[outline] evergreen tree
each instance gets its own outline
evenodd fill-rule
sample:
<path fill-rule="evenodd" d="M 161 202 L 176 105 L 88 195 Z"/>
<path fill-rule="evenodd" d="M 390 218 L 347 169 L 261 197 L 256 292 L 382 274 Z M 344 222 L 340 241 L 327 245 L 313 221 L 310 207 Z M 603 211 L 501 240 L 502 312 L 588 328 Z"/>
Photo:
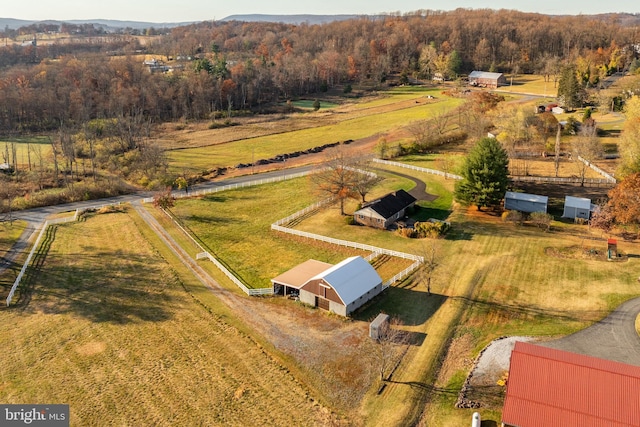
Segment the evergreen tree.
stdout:
<path fill-rule="evenodd" d="M 508 182 L 508 157 L 506 152 L 495 138 L 482 138 L 472 149 L 465 161 L 462 172 L 463 180 L 456 183 L 455 190 L 455 197 L 458 201 L 469 204 L 474 204 L 479 208 L 499 205 L 505 194 Z"/>
<path fill-rule="evenodd" d="M 575 69 L 573 65 L 568 65 L 562 69 L 558 84 L 558 90 L 557 97 L 560 102 L 564 104 L 564 106 L 570 109 L 574 109 L 582 105 L 583 95 L 583 90 L 580 85 L 577 78 Z"/>

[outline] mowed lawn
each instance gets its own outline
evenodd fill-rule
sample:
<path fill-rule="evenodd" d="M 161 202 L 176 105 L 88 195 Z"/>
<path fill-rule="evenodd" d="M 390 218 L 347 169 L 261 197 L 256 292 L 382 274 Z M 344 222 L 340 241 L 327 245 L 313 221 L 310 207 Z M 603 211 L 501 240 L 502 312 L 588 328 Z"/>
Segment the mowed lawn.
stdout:
<path fill-rule="evenodd" d="M 178 200 L 175 207 L 170 210 L 183 222 L 211 253 L 217 257 L 250 288 L 262 288 L 271 286 L 270 279 L 311 258 L 330 263 L 337 263 L 349 256 L 367 254 L 362 251 L 312 241 L 270 230 L 271 224 L 300 210 L 316 202 L 309 178 L 299 178 L 294 180 L 223 192 L 199 198 Z"/>
<path fill-rule="evenodd" d="M 140 220 L 132 213 L 112 213 L 89 217 L 86 221 L 57 226 L 46 242 L 35 263 L 40 267 L 22 292 L 18 306 L 0 309 L 0 321 L 3 326 L 0 343 L 3 349 L 3 359 L 0 369 L 0 401 L 4 403 L 70 403 L 71 425 L 323 425 L 326 414 L 308 398 L 306 390 L 255 342 L 231 324 L 228 315 L 219 315 L 215 306 L 205 309 L 186 291 L 199 286 L 191 279 L 179 276 L 141 233 Z"/>

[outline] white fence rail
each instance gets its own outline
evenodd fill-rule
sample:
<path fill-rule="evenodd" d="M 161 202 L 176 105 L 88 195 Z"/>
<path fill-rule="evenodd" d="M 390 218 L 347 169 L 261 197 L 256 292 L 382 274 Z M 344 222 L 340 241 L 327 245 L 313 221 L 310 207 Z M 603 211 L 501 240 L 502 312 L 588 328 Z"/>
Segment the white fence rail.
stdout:
<path fill-rule="evenodd" d="M 617 181 L 614 177 L 595 165 L 580 156 L 578 156 L 578 160 L 582 162 L 601 175 L 609 182 L 614 184 L 618 182 Z"/>
<path fill-rule="evenodd" d="M 442 176 L 448 179 L 462 180 L 463 178 L 458 175 L 444 172 L 437 170 L 426 168 L 416 166 L 403 163 L 395 162 L 379 159 L 373 159 L 373 162 L 387 165 L 400 167 L 417 171 L 421 172 L 435 175 Z"/>
<path fill-rule="evenodd" d="M 422 260 L 418 260 L 404 270 L 397 274 L 387 281 L 383 283 L 382 287 L 385 289 L 387 288 L 397 281 L 400 281 L 415 271 L 422 264 Z"/>
<path fill-rule="evenodd" d="M 173 198 L 197 197 L 219 192 L 242 188 L 254 186 L 300 178 L 314 173 L 314 171 L 307 171 L 294 174 L 285 175 L 276 177 L 256 180 L 246 182 L 227 185 L 192 191 L 188 193 L 184 192 L 172 193 Z M 153 197 L 143 198 L 143 203 L 153 203 Z"/>
<path fill-rule="evenodd" d="M 235 284 L 248 295 L 252 296 L 263 295 L 273 295 L 273 288 L 265 288 L 253 289 L 249 288 L 243 283 L 221 263 L 213 256 L 207 251 L 197 254 L 196 259 L 208 259 L 215 264 L 218 269 L 219 269 Z"/>
<path fill-rule="evenodd" d="M 514 182 L 531 182 L 546 183 L 569 184 L 582 184 L 583 182 L 582 178 L 559 177 L 547 177 L 525 176 L 511 176 L 510 180 Z M 584 184 L 590 186 L 597 185 L 610 186 L 614 183 L 608 179 L 592 178 L 584 178 Z"/>
<path fill-rule="evenodd" d="M 204 259 L 208 259 L 215 264 L 217 268 L 244 292 L 248 295 L 252 296 L 259 295 L 269 295 L 273 294 L 273 287 L 266 288 L 252 289 L 248 287 L 219 261 L 212 255 L 192 236 L 190 232 L 183 227 L 170 213 L 165 210 L 163 210 L 166 214 L 182 232 L 185 235 L 202 251 L 196 255 L 196 260 Z"/>

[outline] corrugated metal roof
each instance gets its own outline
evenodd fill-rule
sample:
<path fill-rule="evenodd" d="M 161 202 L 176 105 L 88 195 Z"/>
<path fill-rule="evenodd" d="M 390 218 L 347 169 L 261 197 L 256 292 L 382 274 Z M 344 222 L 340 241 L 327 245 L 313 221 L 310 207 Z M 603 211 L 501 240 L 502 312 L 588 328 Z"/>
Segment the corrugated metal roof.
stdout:
<path fill-rule="evenodd" d="M 509 198 L 515 200 L 519 200 L 538 203 L 542 203 L 547 204 L 549 198 L 546 196 L 537 195 L 525 193 L 511 192 L 507 191 L 505 194 L 505 199 Z"/>
<path fill-rule="evenodd" d="M 589 210 L 591 209 L 591 200 L 586 198 L 582 198 L 570 196 L 565 196 L 565 206 L 582 209 Z"/>
<path fill-rule="evenodd" d="M 489 72 L 479 71 L 473 71 L 469 74 L 468 78 L 478 78 L 497 79 L 504 74 L 502 73 Z"/>
<path fill-rule="evenodd" d="M 517 342 L 511 356 L 511 361 L 502 421 L 506 425 L 522 427 L 545 426 L 578 426 L 619 427 L 640 426 L 640 367 L 625 364 L 521 342 Z"/>
<path fill-rule="evenodd" d="M 348 258 L 311 279 L 322 279 L 328 283 L 336 292 L 345 305 L 349 305 L 360 297 L 376 287 L 382 280 L 372 265 L 360 256 Z"/>
<path fill-rule="evenodd" d="M 270 280 L 273 283 L 283 284 L 289 287 L 299 289 L 311 278 L 327 270 L 334 265 L 327 263 L 311 259 L 310 259 Z"/>

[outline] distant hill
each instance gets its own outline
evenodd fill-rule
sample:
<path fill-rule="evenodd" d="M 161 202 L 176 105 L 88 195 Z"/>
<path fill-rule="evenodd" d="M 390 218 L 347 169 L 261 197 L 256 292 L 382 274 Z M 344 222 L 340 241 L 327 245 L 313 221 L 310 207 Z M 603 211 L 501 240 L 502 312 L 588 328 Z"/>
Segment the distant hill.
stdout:
<path fill-rule="evenodd" d="M 315 24 L 321 24 L 358 18 L 366 15 L 312 15 L 308 14 L 294 15 L 277 15 L 255 14 L 243 14 L 241 15 L 232 15 L 220 20 L 224 21 L 263 22 L 272 22 L 290 24 L 298 24 L 307 23 L 312 25 Z"/>
<path fill-rule="evenodd" d="M 24 20 L 9 18 L 0 18 L 0 30 L 4 30 L 5 28 L 14 29 L 39 23 L 43 23 L 60 24 L 65 23 L 78 25 L 85 24 L 94 24 L 95 27 L 99 27 L 109 31 L 126 28 L 131 28 L 141 30 L 153 27 L 156 28 L 172 28 L 191 24 L 194 22 L 160 23 L 133 21 L 126 21 L 99 19 L 77 20 L 66 20 L 62 21 L 54 20 L 43 20 L 39 21 L 33 20 Z"/>

